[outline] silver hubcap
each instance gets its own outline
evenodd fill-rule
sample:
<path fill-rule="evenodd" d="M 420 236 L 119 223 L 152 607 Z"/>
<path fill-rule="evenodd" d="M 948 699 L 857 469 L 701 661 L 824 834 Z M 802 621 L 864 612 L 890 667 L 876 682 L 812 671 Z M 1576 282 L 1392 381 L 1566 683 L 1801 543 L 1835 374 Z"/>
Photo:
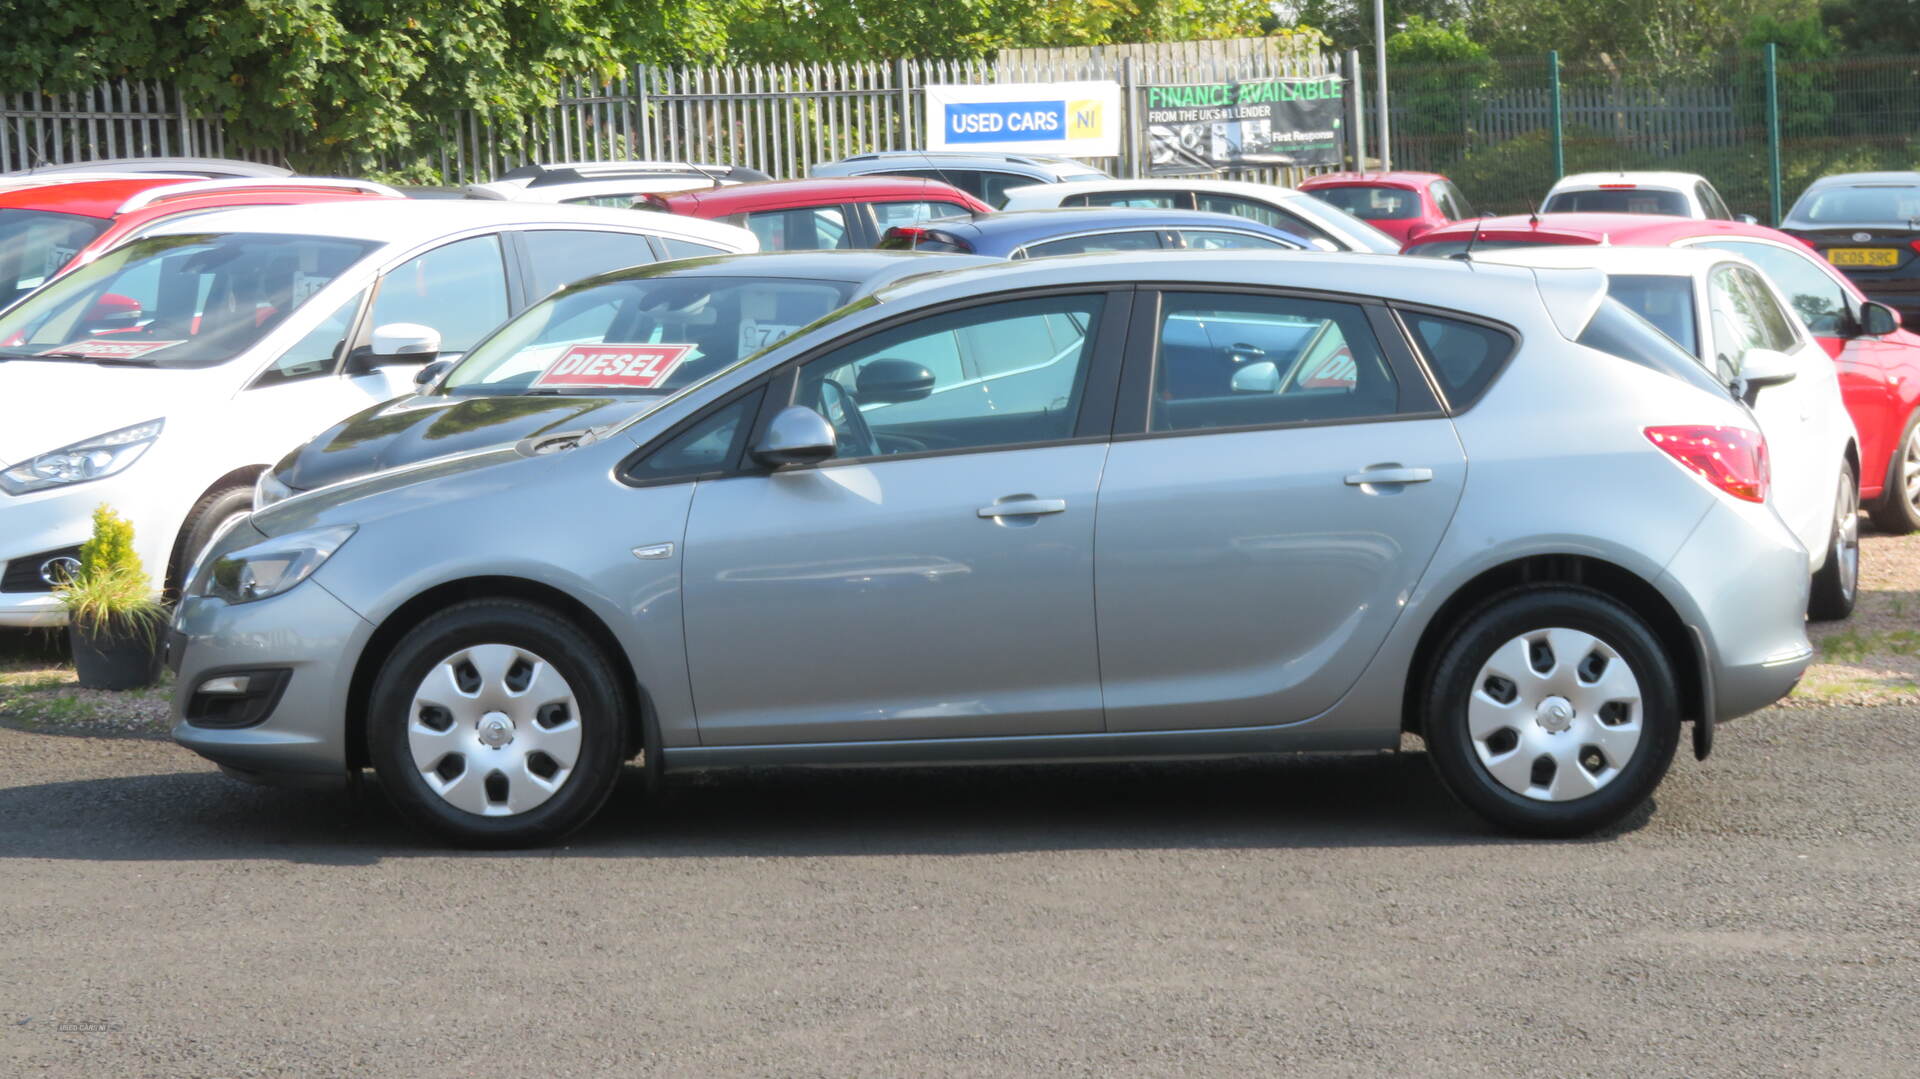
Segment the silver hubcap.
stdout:
<path fill-rule="evenodd" d="M 1901 475 L 1905 496 L 1910 504 L 1920 510 L 1920 427 L 1917 427 L 1908 439 L 1902 457 Z"/>
<path fill-rule="evenodd" d="M 424 678 L 413 699 L 406 733 L 413 760 L 429 787 L 452 806 L 476 815 L 505 816 L 527 812 L 546 802 L 565 785 L 579 758 L 582 731 L 577 703 L 566 680 L 539 655 L 505 644 L 484 644 L 464 649 L 442 660 Z"/>
<path fill-rule="evenodd" d="M 1856 590 L 1859 571 L 1859 534 L 1858 489 L 1851 481 L 1850 474 L 1843 472 L 1841 479 L 1841 489 L 1838 496 L 1835 535 L 1835 548 L 1831 556 L 1837 558 L 1840 587 L 1846 596 L 1852 596 Z"/>
<path fill-rule="evenodd" d="M 1510 791 L 1539 801 L 1564 802 L 1591 795 L 1615 779 L 1631 758 L 1642 736 L 1642 703 L 1638 681 L 1627 662 L 1607 643 L 1585 632 L 1565 627 L 1532 631 L 1503 644 L 1481 668 L 1468 707 L 1469 733 L 1479 760 L 1493 778 Z"/>

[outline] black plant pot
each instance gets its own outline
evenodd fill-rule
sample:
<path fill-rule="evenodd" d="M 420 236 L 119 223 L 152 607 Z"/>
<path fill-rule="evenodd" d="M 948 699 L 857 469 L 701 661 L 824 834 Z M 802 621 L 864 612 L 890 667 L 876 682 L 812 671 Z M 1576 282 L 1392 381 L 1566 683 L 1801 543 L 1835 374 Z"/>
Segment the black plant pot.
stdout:
<path fill-rule="evenodd" d="M 159 657 L 157 634 L 142 628 L 112 623 L 91 631 L 72 624 L 68 629 L 79 686 L 84 688 L 106 690 L 127 690 L 151 685 L 157 680 Z"/>

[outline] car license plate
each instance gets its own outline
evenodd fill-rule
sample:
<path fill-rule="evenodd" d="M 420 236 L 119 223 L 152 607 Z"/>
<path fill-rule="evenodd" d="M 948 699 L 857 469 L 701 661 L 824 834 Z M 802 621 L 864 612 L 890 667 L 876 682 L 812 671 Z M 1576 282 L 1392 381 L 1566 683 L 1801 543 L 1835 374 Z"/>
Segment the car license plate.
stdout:
<path fill-rule="evenodd" d="M 1897 249 L 1889 248 L 1832 248 L 1825 252 L 1831 264 L 1837 266 L 1864 267 L 1893 267 L 1899 264 L 1899 253 Z"/>

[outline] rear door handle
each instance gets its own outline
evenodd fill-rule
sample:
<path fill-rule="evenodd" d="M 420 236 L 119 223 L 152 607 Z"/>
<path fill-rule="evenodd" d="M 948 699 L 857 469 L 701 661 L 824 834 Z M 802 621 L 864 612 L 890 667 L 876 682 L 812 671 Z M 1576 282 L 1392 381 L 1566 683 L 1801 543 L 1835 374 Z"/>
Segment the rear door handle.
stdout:
<path fill-rule="evenodd" d="M 980 518 L 994 518 L 1016 516 L 1034 516 L 1064 512 L 1068 506 L 1065 499 L 1049 499 L 1027 498 L 999 502 L 979 509 L 977 513 Z"/>
<path fill-rule="evenodd" d="M 1345 484 L 1351 486 L 1374 485 L 1400 485 L 1429 482 L 1433 479 L 1432 469 L 1421 467 L 1392 467 L 1372 469 L 1349 474 L 1345 478 Z"/>

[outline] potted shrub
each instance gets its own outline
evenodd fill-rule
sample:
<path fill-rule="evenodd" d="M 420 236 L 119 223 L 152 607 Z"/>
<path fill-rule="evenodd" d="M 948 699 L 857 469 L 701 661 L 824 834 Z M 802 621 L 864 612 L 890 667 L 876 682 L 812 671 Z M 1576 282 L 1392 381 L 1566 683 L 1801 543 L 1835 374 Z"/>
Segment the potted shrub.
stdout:
<path fill-rule="evenodd" d="M 130 689 L 152 684 L 157 674 L 160 631 L 165 622 L 165 608 L 157 601 L 152 583 L 133 548 L 133 525 L 103 504 L 94 511 L 92 537 L 80 548 L 79 569 L 55 590 L 68 615 L 68 630 L 79 684 L 84 688 L 115 690 Z"/>

